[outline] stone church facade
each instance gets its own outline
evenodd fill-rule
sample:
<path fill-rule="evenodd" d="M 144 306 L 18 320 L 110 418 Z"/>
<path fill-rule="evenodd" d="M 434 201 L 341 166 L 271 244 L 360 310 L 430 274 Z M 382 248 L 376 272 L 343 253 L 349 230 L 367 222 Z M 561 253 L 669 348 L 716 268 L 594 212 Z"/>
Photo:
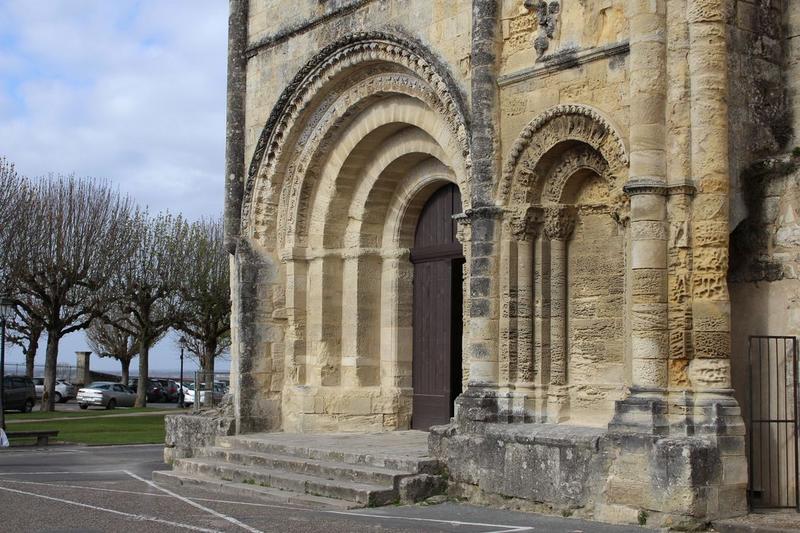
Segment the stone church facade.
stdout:
<path fill-rule="evenodd" d="M 791 109 L 797 105 L 800 14 L 779 0 L 231 0 L 226 197 L 227 242 L 232 255 L 233 318 L 232 377 L 235 432 L 373 432 L 428 429 L 431 453 L 446 463 L 452 491 L 483 501 L 534 503 L 612 521 L 671 525 L 699 522 L 746 513 L 748 473 L 744 403 L 746 355 L 736 354 L 749 333 L 795 334 L 800 320 L 785 299 L 800 298 L 794 268 L 800 256 L 800 227 L 791 216 L 798 207 Z M 746 309 L 781 307 L 782 323 L 757 329 Z M 769 187 L 747 187 L 764 166 L 784 169 Z M 753 219 L 765 204 L 771 220 Z M 769 244 L 783 226 L 781 246 Z"/>

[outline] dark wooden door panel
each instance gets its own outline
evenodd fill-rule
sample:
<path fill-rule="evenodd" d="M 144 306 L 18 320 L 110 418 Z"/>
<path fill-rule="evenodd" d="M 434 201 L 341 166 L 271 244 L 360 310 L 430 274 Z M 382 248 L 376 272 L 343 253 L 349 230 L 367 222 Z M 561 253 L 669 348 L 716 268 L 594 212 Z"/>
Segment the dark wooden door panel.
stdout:
<path fill-rule="evenodd" d="M 453 398 L 460 392 L 461 367 L 461 279 L 460 270 L 463 263 L 459 245 L 455 237 L 455 226 L 451 215 L 461 212 L 460 197 L 457 187 L 448 185 L 434 193 L 424 207 L 417 226 L 411 258 L 414 263 L 413 316 L 413 352 L 412 373 L 413 397 L 412 428 L 427 429 L 432 425 L 447 423 L 452 415 Z"/>

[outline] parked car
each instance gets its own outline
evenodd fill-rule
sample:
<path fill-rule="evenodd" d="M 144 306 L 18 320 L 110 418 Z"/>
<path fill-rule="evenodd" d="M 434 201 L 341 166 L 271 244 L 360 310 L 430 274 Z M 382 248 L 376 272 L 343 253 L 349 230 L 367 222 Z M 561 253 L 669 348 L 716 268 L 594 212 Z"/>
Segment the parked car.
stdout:
<path fill-rule="evenodd" d="M 147 402 L 158 402 L 165 401 L 165 392 L 162 386 L 154 380 L 148 380 L 146 392 Z M 139 379 L 137 378 L 131 381 L 131 387 L 134 392 L 138 392 Z"/>
<path fill-rule="evenodd" d="M 24 376 L 4 376 L 3 411 L 14 410 L 24 412 L 31 412 L 36 402 L 36 397 L 35 388 L 32 380 Z"/>
<path fill-rule="evenodd" d="M 211 402 L 214 405 L 219 404 L 229 388 L 223 383 L 219 382 L 214 382 L 212 390 L 209 390 L 205 384 L 200 384 L 200 401 L 201 405 L 206 405 Z M 185 384 L 186 389 L 184 401 L 185 405 L 190 406 L 194 404 L 196 395 L 195 386 L 194 382 L 193 383 Z"/>
<path fill-rule="evenodd" d="M 179 387 L 178 383 L 171 379 L 157 379 L 156 382 L 159 383 L 164 391 L 165 397 L 165 401 L 172 402 L 178 401 L 179 393 Z"/>
<path fill-rule="evenodd" d="M 54 399 L 55 403 L 62 403 L 67 401 L 76 397 L 77 393 L 77 387 L 65 380 L 57 379 L 55 388 Z M 36 395 L 37 399 L 41 399 L 44 388 L 44 378 L 33 378 L 33 382 L 35 386 Z"/>
<path fill-rule="evenodd" d="M 131 407 L 135 404 L 136 394 L 131 388 L 119 383 L 105 382 L 94 382 L 78 391 L 77 398 L 80 409 L 86 409 L 90 406 L 100 406 L 110 410 L 116 407 Z"/>

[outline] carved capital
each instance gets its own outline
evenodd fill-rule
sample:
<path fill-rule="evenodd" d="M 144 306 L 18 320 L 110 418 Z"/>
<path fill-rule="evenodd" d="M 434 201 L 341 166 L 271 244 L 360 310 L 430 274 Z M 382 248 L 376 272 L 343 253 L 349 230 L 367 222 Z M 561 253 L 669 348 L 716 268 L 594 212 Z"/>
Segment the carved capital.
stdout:
<path fill-rule="evenodd" d="M 452 218 L 457 223 L 456 232 L 456 239 L 463 244 L 469 242 L 471 239 L 471 222 L 469 216 L 465 213 L 460 213 L 452 216 Z"/>
<path fill-rule="evenodd" d="M 507 214 L 509 228 L 514 239 L 518 241 L 527 241 L 535 239 L 539 234 L 543 217 L 543 212 L 541 208 L 536 208 L 529 206 L 511 212 Z"/>
<path fill-rule="evenodd" d="M 548 239 L 553 240 L 568 240 L 574 229 L 576 210 L 574 206 L 560 205 L 552 205 L 544 208 L 544 232 Z"/>
<path fill-rule="evenodd" d="M 625 184 L 623 188 L 624 192 L 629 196 L 642 195 L 658 195 L 663 196 L 667 194 L 668 189 L 666 184 L 663 180 L 655 179 L 642 178 L 640 179 L 632 180 Z"/>

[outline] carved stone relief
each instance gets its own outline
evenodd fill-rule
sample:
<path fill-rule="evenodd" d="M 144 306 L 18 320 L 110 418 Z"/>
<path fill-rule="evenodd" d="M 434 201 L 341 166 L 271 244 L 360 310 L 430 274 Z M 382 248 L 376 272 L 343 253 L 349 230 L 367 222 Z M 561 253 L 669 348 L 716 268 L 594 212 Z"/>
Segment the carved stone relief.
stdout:
<path fill-rule="evenodd" d="M 544 0 L 525 0 L 524 4 L 527 9 L 533 11 L 536 17 L 538 28 L 537 35 L 534 40 L 534 48 L 537 54 L 537 58 L 541 58 L 545 52 L 549 47 L 550 40 L 553 39 L 558 22 L 561 9 L 559 1 L 555 0 L 546 1 Z"/>

